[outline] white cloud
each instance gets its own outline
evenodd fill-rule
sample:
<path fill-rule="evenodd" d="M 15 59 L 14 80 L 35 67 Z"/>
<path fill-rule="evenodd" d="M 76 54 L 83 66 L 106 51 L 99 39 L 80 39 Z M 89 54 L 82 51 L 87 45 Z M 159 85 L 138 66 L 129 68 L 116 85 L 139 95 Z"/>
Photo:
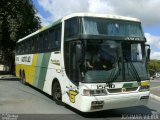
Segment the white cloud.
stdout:
<path fill-rule="evenodd" d="M 45 18 L 40 14 L 39 13 L 35 16 L 38 16 L 41 20 L 42 24 L 41 22 L 42 26 L 46 26 L 50 24 L 50 22 L 51 22 L 49 18 Z"/>
<path fill-rule="evenodd" d="M 110 3 L 114 8 L 117 13 L 123 15 L 128 16 L 137 17 L 141 19 L 143 24 L 146 26 L 156 25 L 160 20 L 160 16 L 158 11 L 160 11 L 160 1 L 158 0 L 129 0 L 111 0 Z"/>
<path fill-rule="evenodd" d="M 154 48 L 160 49 L 160 36 L 156 36 L 152 35 L 149 33 L 145 33 L 145 35 L 147 39 L 147 43 L 151 45 L 153 49 Z"/>
<path fill-rule="evenodd" d="M 87 0 L 66 0 L 68 1 L 62 0 L 38 0 L 39 5 L 46 11 L 50 13 L 51 15 L 48 19 L 47 17 L 47 22 L 51 23 L 56 20 L 59 19 L 68 14 L 76 12 L 84 12 L 88 11 L 89 1 Z"/>
<path fill-rule="evenodd" d="M 41 19 L 43 27 L 62 17 L 68 14 L 78 12 L 87 12 L 100 13 L 113 14 L 117 14 L 126 16 L 137 17 L 142 21 L 143 26 L 147 27 L 154 26 L 158 24 L 160 24 L 160 16 L 158 11 L 160 11 L 160 0 L 113 0 L 38 0 L 39 5 L 46 11 L 49 12 L 51 16 L 47 18 L 42 17 L 42 15 L 40 15 L 40 12 L 38 15 Z M 148 33 L 145 34 L 145 35 L 148 41 L 147 43 L 150 44 L 152 49 L 153 49 L 151 53 L 151 59 L 160 59 L 160 36 L 154 36 Z"/>
<path fill-rule="evenodd" d="M 156 36 L 152 35 L 149 33 L 145 33 L 145 34 L 147 41 L 147 45 L 148 43 L 151 47 L 151 59 L 159 59 L 160 61 L 160 36 Z"/>
<path fill-rule="evenodd" d="M 101 13 L 115 13 L 114 7 L 107 1 L 105 0 L 89 0 L 88 12 L 98 13 L 96 12 Z"/>
<path fill-rule="evenodd" d="M 54 20 L 58 19 L 67 14 L 75 12 L 83 12 L 110 13 L 123 15 L 128 16 L 137 17 L 141 19 L 143 24 L 143 25 L 148 26 L 159 24 L 160 18 L 159 12 L 157 11 L 160 11 L 160 0 L 122 0 L 79 0 L 38 0 L 39 5 L 46 11 L 50 13 L 51 15 L 51 17 L 49 17 L 50 22 L 54 21 Z"/>
<path fill-rule="evenodd" d="M 155 59 L 160 60 L 160 52 L 151 52 L 151 59 Z"/>

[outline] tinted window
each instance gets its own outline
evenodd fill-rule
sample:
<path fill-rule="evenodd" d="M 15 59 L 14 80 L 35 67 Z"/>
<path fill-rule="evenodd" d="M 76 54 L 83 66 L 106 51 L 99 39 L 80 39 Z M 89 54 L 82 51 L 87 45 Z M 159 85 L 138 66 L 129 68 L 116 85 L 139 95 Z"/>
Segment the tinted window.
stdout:
<path fill-rule="evenodd" d="M 16 54 L 28 54 L 39 53 L 48 52 L 56 50 L 60 50 L 61 42 L 61 24 L 59 25 L 55 25 L 57 26 L 52 27 L 52 29 L 48 30 L 45 31 L 35 35 L 19 43 L 17 43 L 16 50 Z"/>
<path fill-rule="evenodd" d="M 43 50 L 43 34 L 40 34 L 38 38 L 38 52 L 42 52 Z"/>
<path fill-rule="evenodd" d="M 37 52 L 38 50 L 38 38 L 36 37 L 33 38 L 34 42 L 34 52 Z"/>
<path fill-rule="evenodd" d="M 61 26 L 58 26 L 55 30 L 55 47 L 59 49 L 61 44 Z"/>
<path fill-rule="evenodd" d="M 48 32 L 45 32 L 43 38 L 43 44 L 44 50 L 47 50 L 49 45 L 49 41 Z"/>
<path fill-rule="evenodd" d="M 142 27 L 141 29 L 141 24 L 138 22 L 129 21 L 119 20 L 113 20 L 98 18 L 93 18 L 86 17 L 82 18 L 82 23 L 83 29 L 82 33 L 84 34 L 95 35 L 99 35 L 116 36 L 121 36 L 138 37 L 144 37 L 143 34 Z"/>
<path fill-rule="evenodd" d="M 60 50 L 61 40 L 61 25 L 58 25 L 54 27 L 54 28 L 49 31 L 49 42 L 50 40 L 49 47 L 50 49 L 59 50 Z"/>
<path fill-rule="evenodd" d="M 49 31 L 49 48 L 52 49 L 53 49 L 55 45 L 54 46 L 55 37 L 55 33 L 53 29 Z"/>
<path fill-rule="evenodd" d="M 33 40 L 35 39 L 31 38 L 30 41 L 30 46 L 31 44 L 30 49 L 31 47 L 31 53 L 35 52 L 34 51 L 34 41 Z"/>
<path fill-rule="evenodd" d="M 79 29 L 78 24 L 78 19 L 77 18 L 73 18 L 68 20 L 65 22 L 65 38 L 72 37 L 77 34 L 78 34 L 78 27 Z"/>

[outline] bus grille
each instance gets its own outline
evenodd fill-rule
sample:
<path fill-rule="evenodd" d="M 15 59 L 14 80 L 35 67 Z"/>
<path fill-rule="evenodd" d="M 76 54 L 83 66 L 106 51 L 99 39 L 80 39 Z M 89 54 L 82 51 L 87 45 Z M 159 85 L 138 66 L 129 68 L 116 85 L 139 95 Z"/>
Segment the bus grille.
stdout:
<path fill-rule="evenodd" d="M 115 93 L 128 92 L 132 92 L 137 90 L 138 88 L 139 87 L 135 87 L 131 88 L 118 88 L 112 89 L 108 89 L 106 90 L 110 93 Z"/>

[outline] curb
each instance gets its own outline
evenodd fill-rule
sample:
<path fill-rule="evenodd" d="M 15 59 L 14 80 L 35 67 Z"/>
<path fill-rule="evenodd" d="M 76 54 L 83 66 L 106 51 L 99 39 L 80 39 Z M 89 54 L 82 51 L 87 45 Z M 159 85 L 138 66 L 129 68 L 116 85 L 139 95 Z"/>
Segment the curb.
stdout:
<path fill-rule="evenodd" d="M 160 97 L 156 95 L 152 94 L 150 94 L 150 97 L 158 101 L 160 101 Z"/>
<path fill-rule="evenodd" d="M 0 76 L 0 80 L 17 80 L 19 78 L 12 76 L 7 76 L 9 77 L 4 76 Z"/>

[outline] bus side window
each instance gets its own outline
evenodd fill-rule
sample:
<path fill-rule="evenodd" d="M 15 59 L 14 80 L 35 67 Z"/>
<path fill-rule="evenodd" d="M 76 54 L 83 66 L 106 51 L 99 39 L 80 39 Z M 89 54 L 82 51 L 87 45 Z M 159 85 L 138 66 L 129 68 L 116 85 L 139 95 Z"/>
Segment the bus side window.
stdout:
<path fill-rule="evenodd" d="M 43 38 L 44 40 L 43 34 L 41 34 L 37 37 L 38 41 L 38 52 L 42 52 L 43 50 Z"/>
<path fill-rule="evenodd" d="M 30 40 L 31 52 L 32 53 L 34 53 L 34 41 L 32 37 Z"/>
<path fill-rule="evenodd" d="M 34 38 L 34 53 L 37 52 L 38 52 L 38 40 L 37 36 L 35 37 Z"/>
<path fill-rule="evenodd" d="M 28 48 L 27 48 L 28 50 L 28 54 L 31 54 L 32 50 L 31 52 L 31 45 L 32 47 L 31 41 L 31 37 L 28 41 Z"/>
<path fill-rule="evenodd" d="M 30 39 L 26 40 L 26 49 L 25 54 L 30 54 Z"/>
<path fill-rule="evenodd" d="M 58 25 L 55 30 L 55 46 L 56 50 L 60 50 L 61 42 L 61 25 Z"/>
<path fill-rule="evenodd" d="M 22 47 L 21 50 L 22 54 L 24 54 L 24 41 L 22 41 L 21 46 Z"/>
<path fill-rule="evenodd" d="M 55 38 L 55 34 L 54 29 L 53 29 L 49 31 L 49 49 L 53 49 L 55 45 L 54 44 Z"/>
<path fill-rule="evenodd" d="M 79 29 L 78 24 L 78 19 L 77 18 L 73 18 L 68 20 L 65 22 L 65 38 L 72 37 L 77 34 L 78 34 L 78 27 Z"/>
<path fill-rule="evenodd" d="M 48 32 L 45 32 L 44 34 L 43 41 L 43 45 L 44 51 L 45 53 L 48 49 L 49 41 L 48 35 Z"/>

